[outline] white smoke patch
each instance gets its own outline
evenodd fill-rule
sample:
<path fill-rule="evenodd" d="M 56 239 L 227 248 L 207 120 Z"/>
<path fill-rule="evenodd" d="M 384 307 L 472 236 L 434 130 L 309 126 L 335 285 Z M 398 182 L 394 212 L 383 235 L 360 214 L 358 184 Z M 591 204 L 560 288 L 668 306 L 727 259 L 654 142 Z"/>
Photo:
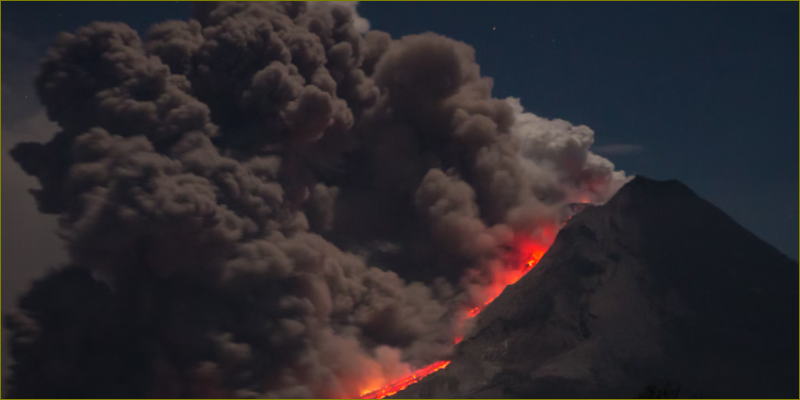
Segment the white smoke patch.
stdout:
<path fill-rule="evenodd" d="M 525 112 L 518 98 L 510 97 L 505 100 L 514 109 L 515 121 L 511 131 L 520 141 L 520 155 L 527 161 L 525 165 L 541 190 L 546 191 L 556 191 L 569 202 L 582 202 L 603 203 L 632 178 L 625 175 L 624 171 L 617 171 L 611 161 L 596 154 L 590 150 L 594 141 L 594 131 L 585 125 L 576 126 L 567 121 L 559 119 L 552 120 L 540 117 L 530 112 Z"/>

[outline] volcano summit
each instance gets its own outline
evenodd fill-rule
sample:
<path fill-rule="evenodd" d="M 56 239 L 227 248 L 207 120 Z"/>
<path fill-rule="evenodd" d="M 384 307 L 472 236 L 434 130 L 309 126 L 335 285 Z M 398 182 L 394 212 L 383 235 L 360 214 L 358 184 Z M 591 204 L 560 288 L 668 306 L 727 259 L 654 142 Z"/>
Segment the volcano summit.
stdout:
<path fill-rule="evenodd" d="M 641 395 L 647 386 L 673 384 L 684 396 L 720 398 L 790 398 L 797 395 L 797 296 L 798 264 L 738 225 L 722 212 L 677 181 L 660 182 L 637 176 L 603 206 L 588 208 L 570 220 L 536 268 L 505 291 L 478 315 L 474 332 L 456 347 L 450 366 L 397 394 L 396 398 L 629 398 Z"/>

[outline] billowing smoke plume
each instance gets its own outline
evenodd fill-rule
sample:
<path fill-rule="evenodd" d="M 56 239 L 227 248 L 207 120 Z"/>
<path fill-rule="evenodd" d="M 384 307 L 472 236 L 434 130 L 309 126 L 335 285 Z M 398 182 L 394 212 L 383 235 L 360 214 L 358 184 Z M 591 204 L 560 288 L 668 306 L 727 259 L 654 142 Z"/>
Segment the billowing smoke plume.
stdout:
<path fill-rule="evenodd" d="M 355 18 L 352 5 L 287 3 L 199 3 L 192 21 L 168 21 L 151 27 L 144 41 L 125 24 L 96 23 L 59 37 L 44 59 L 35 85 L 49 116 L 62 129 L 51 142 L 21 144 L 11 152 L 27 173 L 40 179 L 42 189 L 33 192 L 42 212 L 60 215 L 60 233 L 71 251 L 71 265 L 38 282 L 6 322 L 14 331 L 14 395 L 28 397 L 94 396 L 99 397 L 353 397 L 428 363 L 448 358 L 457 328 L 454 319 L 460 310 L 485 301 L 483 289 L 502 277 L 521 240 L 547 244 L 557 230 L 564 204 L 582 201 L 603 202 L 627 179 L 610 162 L 588 151 L 594 137 L 591 129 L 524 113 L 518 99 L 492 99 L 492 79 L 481 77 L 472 46 L 430 33 L 394 39 L 384 32 L 369 31 L 365 20 Z"/>

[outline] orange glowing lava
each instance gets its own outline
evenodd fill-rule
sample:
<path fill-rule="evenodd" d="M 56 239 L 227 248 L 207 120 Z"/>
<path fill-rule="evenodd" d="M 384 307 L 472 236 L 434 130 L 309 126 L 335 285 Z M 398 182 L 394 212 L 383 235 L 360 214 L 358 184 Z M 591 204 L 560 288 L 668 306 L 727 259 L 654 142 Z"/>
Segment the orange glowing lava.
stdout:
<path fill-rule="evenodd" d="M 547 250 L 548 248 L 544 246 L 531 243 L 526 245 L 522 251 L 528 255 L 525 262 L 518 268 L 505 269 L 495 277 L 494 282 L 487 287 L 484 294 L 486 299 L 483 304 L 471 308 L 466 311 L 465 318 L 470 319 L 478 315 L 484 308 L 498 297 L 503 291 L 508 286 L 515 283 L 530 271 L 536 265 Z"/>
<path fill-rule="evenodd" d="M 517 257 L 507 263 L 506 267 L 498 271 L 494 271 L 492 283 L 484 288 L 483 296 L 484 300 L 483 304 L 472 307 L 463 312 L 461 319 L 457 323 L 462 331 L 465 321 L 475 317 L 490 303 L 496 299 L 507 286 L 515 283 L 536 266 L 554 239 L 556 230 L 547 226 L 542 234 L 543 240 L 538 243 L 530 240 L 520 239 L 516 246 L 517 250 Z M 410 375 L 395 381 L 377 390 L 371 391 L 366 389 L 362 394 L 362 399 L 381 399 L 395 394 L 434 372 L 446 368 L 451 361 L 440 361 L 417 371 Z M 453 342 L 458 345 L 463 339 L 464 332 L 457 332 Z"/>
<path fill-rule="evenodd" d="M 434 372 L 445 368 L 451 361 L 440 361 L 416 371 L 410 375 L 397 380 L 389 384 L 378 390 L 362 394 L 362 399 L 381 399 L 395 394 L 404 389 L 410 385 L 415 383 Z"/>

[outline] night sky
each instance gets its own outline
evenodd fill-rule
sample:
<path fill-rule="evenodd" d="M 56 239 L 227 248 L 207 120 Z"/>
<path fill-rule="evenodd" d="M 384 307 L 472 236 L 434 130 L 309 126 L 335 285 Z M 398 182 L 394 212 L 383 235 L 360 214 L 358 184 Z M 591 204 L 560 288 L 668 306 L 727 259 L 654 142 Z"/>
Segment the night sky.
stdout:
<path fill-rule="evenodd" d="M 798 72 L 798 3 L 445 3 L 380 3 L 360 3 L 358 12 L 370 21 L 372 28 L 389 32 L 394 37 L 431 30 L 474 46 L 483 75 L 495 78 L 495 97 L 519 96 L 526 110 L 547 118 L 559 118 L 591 127 L 596 133 L 595 151 L 611 159 L 621 170 L 654 178 L 680 180 L 762 238 L 796 260 L 798 253 L 798 174 L 797 170 Z M 67 258 L 54 232 L 55 219 L 36 214 L 32 199 L 25 191 L 34 184 L 5 156 L 13 144 L 22 140 L 45 140 L 52 127 L 46 126 L 31 85 L 37 61 L 59 31 L 70 31 L 96 20 L 124 22 L 143 33 L 150 24 L 168 19 L 186 19 L 192 14 L 190 2 L 80 3 L 5 2 L 2 7 L 3 105 L 3 187 L 6 191 L 4 302 L 17 295 L 29 280 Z"/>

